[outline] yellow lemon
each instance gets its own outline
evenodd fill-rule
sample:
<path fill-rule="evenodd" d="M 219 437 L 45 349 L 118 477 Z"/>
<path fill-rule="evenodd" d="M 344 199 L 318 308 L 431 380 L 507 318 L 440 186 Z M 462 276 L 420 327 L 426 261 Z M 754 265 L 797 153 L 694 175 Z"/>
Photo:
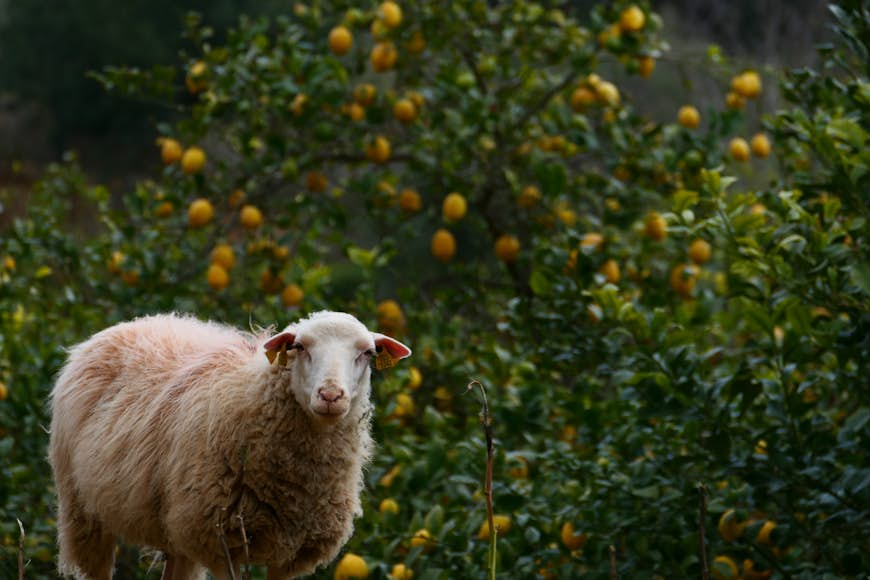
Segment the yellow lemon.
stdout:
<path fill-rule="evenodd" d="M 456 241 L 452 233 L 442 228 L 436 231 L 431 240 L 431 252 L 434 257 L 440 261 L 446 263 L 450 261 L 454 256 L 456 252 Z"/>
<path fill-rule="evenodd" d="M 711 247 L 709 243 L 702 239 L 696 239 L 691 244 L 688 251 L 688 255 L 693 262 L 699 265 L 706 263 L 711 258 Z"/>
<path fill-rule="evenodd" d="M 168 165 L 178 162 L 182 157 L 182 146 L 176 139 L 167 138 L 162 140 L 161 149 L 161 157 L 164 163 Z"/>
<path fill-rule="evenodd" d="M 529 208 L 535 206 L 540 200 L 542 195 L 540 189 L 533 185 L 527 185 L 522 190 L 517 200 L 517 206 L 524 208 Z"/>
<path fill-rule="evenodd" d="M 369 573 L 367 564 L 363 558 L 353 553 L 347 553 L 339 562 L 335 569 L 334 580 L 366 579 Z"/>
<path fill-rule="evenodd" d="M 299 306 L 304 298 L 304 292 L 297 284 L 291 283 L 284 287 L 281 296 L 282 303 L 287 307 L 294 307 Z"/>
<path fill-rule="evenodd" d="M 366 145 L 366 155 L 372 162 L 380 164 L 384 163 L 389 160 L 391 153 L 391 148 L 390 143 L 384 136 L 377 136 L 376 138 Z"/>
<path fill-rule="evenodd" d="M 8 396 L 8 389 L 6 385 L 6 384 L 1 381 L 0 382 L 0 401 L 6 400 Z"/>
<path fill-rule="evenodd" d="M 646 20 L 644 12 L 637 5 L 631 5 L 620 14 L 619 23 L 619 28 L 625 32 L 637 32 L 643 28 Z"/>
<path fill-rule="evenodd" d="M 388 28 L 396 28 L 402 23 L 402 12 L 400 7 L 394 2 L 388 1 L 381 4 L 378 11 L 378 15 L 381 22 Z"/>
<path fill-rule="evenodd" d="M 401 473 L 401 465 L 396 465 L 388 471 L 379 481 L 379 485 L 386 487 L 390 487 L 394 481 L 397 476 Z"/>
<path fill-rule="evenodd" d="M 638 66 L 638 71 L 641 77 L 645 78 L 649 78 L 653 72 L 655 68 L 655 59 L 650 56 L 644 56 L 640 58 Z"/>
<path fill-rule="evenodd" d="M 596 95 L 593 91 L 586 87 L 579 87 L 573 91 L 571 97 L 571 103 L 572 109 L 576 112 L 583 112 L 591 105 L 596 102 Z"/>
<path fill-rule="evenodd" d="M 750 159 L 750 147 L 746 140 L 740 137 L 734 137 L 729 143 L 729 153 L 733 159 L 739 162 L 744 162 Z"/>
<path fill-rule="evenodd" d="M 195 95 L 206 88 L 206 78 L 208 70 L 206 63 L 202 61 L 196 61 L 187 72 L 185 83 L 190 93 Z"/>
<path fill-rule="evenodd" d="M 753 136 L 750 142 L 751 152 L 757 157 L 764 160 L 770 154 L 771 148 L 771 144 L 767 136 L 763 133 L 758 133 Z"/>
<path fill-rule="evenodd" d="M 667 236 L 667 221 L 657 212 L 651 212 L 647 214 L 644 226 L 646 235 L 651 239 L 657 241 L 663 241 Z"/>
<path fill-rule="evenodd" d="M 745 98 L 735 92 L 731 91 L 726 94 L 726 107 L 731 110 L 742 110 L 745 106 Z"/>
<path fill-rule="evenodd" d="M 771 542 L 770 537 L 771 534 L 776 527 L 776 523 L 767 519 L 762 526 L 757 535 L 756 542 L 760 544 L 770 545 Z"/>
<path fill-rule="evenodd" d="M 570 550 L 578 550 L 585 544 L 588 537 L 585 533 L 575 531 L 574 525 L 570 522 L 565 522 L 561 529 L 561 534 L 560 534 L 563 545 Z"/>
<path fill-rule="evenodd" d="M 348 106 L 347 111 L 348 115 L 352 121 L 357 122 L 361 121 L 365 118 L 366 114 L 365 108 L 357 103 L 353 103 Z"/>
<path fill-rule="evenodd" d="M 771 569 L 763 570 L 759 570 L 757 564 L 750 559 L 745 559 L 743 563 L 743 580 L 765 580 L 771 577 L 773 571 Z"/>
<path fill-rule="evenodd" d="M 711 568 L 712 577 L 716 580 L 723 580 L 736 579 L 738 576 L 738 569 L 736 564 L 730 557 L 723 555 L 719 555 L 714 558 Z"/>
<path fill-rule="evenodd" d="M 396 396 L 396 405 L 394 413 L 396 417 L 406 417 L 413 416 L 415 411 L 415 406 L 413 398 L 408 393 L 398 393 Z"/>
<path fill-rule="evenodd" d="M 154 211 L 155 217 L 160 218 L 166 218 L 172 215 L 174 211 L 174 205 L 168 201 L 164 201 L 157 206 Z"/>
<path fill-rule="evenodd" d="M 390 576 L 391 580 L 412 580 L 414 575 L 413 570 L 407 568 L 405 564 L 400 563 L 394 565 L 391 571 Z"/>
<path fill-rule="evenodd" d="M 421 208 L 421 199 L 419 193 L 412 189 L 403 189 L 399 196 L 398 203 L 401 210 L 407 213 L 413 213 L 418 212 Z"/>
<path fill-rule="evenodd" d="M 240 223 L 245 229 L 254 230 L 261 226 L 263 218 L 261 211 L 256 206 L 250 205 L 244 205 L 240 212 Z"/>
<path fill-rule="evenodd" d="M 762 91 L 762 83 L 760 75 L 756 71 L 750 70 L 742 73 L 733 78 L 731 84 L 732 91 L 745 98 L 754 98 L 760 95 Z"/>
<path fill-rule="evenodd" d="M 427 529 L 423 528 L 416 532 L 411 539 L 410 544 L 412 548 L 421 547 L 428 551 L 434 546 L 434 541 L 431 534 Z"/>
<path fill-rule="evenodd" d="M 691 129 L 696 129 L 699 125 L 701 120 L 699 111 L 694 106 L 686 105 L 679 109 L 677 116 L 678 122 L 681 126 Z"/>
<path fill-rule="evenodd" d="M 615 107 L 619 105 L 620 101 L 620 94 L 617 88 L 614 84 L 607 81 L 602 81 L 595 87 L 597 98 L 601 103 L 610 107 Z"/>
<path fill-rule="evenodd" d="M 599 268 L 599 273 L 602 274 L 608 283 L 615 284 L 620 281 L 621 277 L 620 269 L 618 264 L 615 260 L 609 259 Z"/>
<path fill-rule="evenodd" d="M 509 532 L 511 525 L 511 518 L 506 515 L 497 515 L 493 515 L 493 524 L 497 531 L 499 536 L 502 536 Z M 488 539 L 490 536 L 490 528 L 488 518 L 482 524 L 477 534 L 478 539 Z"/>
<path fill-rule="evenodd" d="M 399 506 L 396 500 L 391 498 L 386 498 L 380 502 L 379 509 L 380 513 L 392 513 L 397 514 L 400 510 Z"/>
<path fill-rule="evenodd" d="M 335 26 L 330 32 L 328 38 L 328 44 L 331 51 L 337 56 L 341 56 L 347 53 L 351 48 L 353 41 L 353 37 L 350 31 L 344 26 Z"/>
<path fill-rule="evenodd" d="M 212 249 L 211 258 L 212 263 L 218 264 L 228 271 L 234 267 L 235 263 L 235 254 L 233 248 L 228 244 L 219 244 Z"/>
<path fill-rule="evenodd" d="M 515 261 L 519 253 L 520 247 L 520 241 L 513 235 L 504 234 L 497 239 L 495 243 L 495 255 L 501 260 L 505 262 L 511 262 Z"/>
<path fill-rule="evenodd" d="M 602 249 L 604 240 L 603 236 L 599 233 L 594 232 L 590 232 L 585 234 L 581 240 L 580 244 L 581 248 L 585 248 L 592 249 L 600 251 Z"/>
<path fill-rule="evenodd" d="M 408 124 L 414 121 L 417 115 L 417 110 L 415 105 L 408 97 L 397 101 L 393 108 L 393 112 L 396 119 L 405 124 Z"/>
<path fill-rule="evenodd" d="M 229 283 L 229 276 L 227 270 L 221 265 L 217 263 L 212 263 L 207 270 L 207 283 L 215 290 L 220 291 L 227 287 Z"/>
<path fill-rule="evenodd" d="M 204 198 L 199 198 L 191 203 L 188 210 L 188 222 L 190 226 L 196 228 L 201 227 L 209 223 L 212 219 L 214 215 L 214 209 L 210 201 Z"/>
<path fill-rule="evenodd" d="M 206 156 L 203 150 L 197 147 L 189 147 L 183 154 L 181 160 L 182 169 L 185 174 L 192 175 L 200 172 L 204 166 L 206 160 Z"/>
<path fill-rule="evenodd" d="M 370 55 L 370 60 L 372 67 L 375 72 L 384 72 L 392 69 L 396 62 L 398 54 L 394 44 L 390 41 L 382 41 L 375 44 Z"/>
<path fill-rule="evenodd" d="M 372 84 L 366 83 L 355 86 L 353 93 L 353 96 L 356 103 L 364 107 L 370 105 L 376 94 L 376 89 Z"/>
<path fill-rule="evenodd" d="M 406 322 L 402 309 L 396 301 L 392 299 L 387 299 L 380 302 L 377 306 L 378 325 L 385 329 L 398 329 L 404 326 Z"/>
<path fill-rule="evenodd" d="M 452 192 L 445 197 L 442 207 L 442 214 L 444 219 L 449 222 L 455 222 L 460 220 L 466 215 L 467 209 L 467 202 L 464 196 L 456 192 Z"/>
<path fill-rule="evenodd" d="M 742 535 L 748 522 L 746 521 L 740 521 L 738 513 L 734 509 L 730 509 L 723 513 L 718 522 L 718 529 L 721 536 L 726 542 L 733 542 Z"/>
<path fill-rule="evenodd" d="M 688 298 L 691 294 L 696 284 L 698 275 L 700 270 L 696 264 L 692 263 L 690 264 L 681 264 L 674 267 L 671 271 L 669 281 L 671 288 L 684 298 Z"/>
<path fill-rule="evenodd" d="M 415 390 L 419 388 L 422 384 L 423 378 L 421 371 L 417 367 L 413 366 L 409 368 L 409 377 L 406 386 L 408 389 Z"/>

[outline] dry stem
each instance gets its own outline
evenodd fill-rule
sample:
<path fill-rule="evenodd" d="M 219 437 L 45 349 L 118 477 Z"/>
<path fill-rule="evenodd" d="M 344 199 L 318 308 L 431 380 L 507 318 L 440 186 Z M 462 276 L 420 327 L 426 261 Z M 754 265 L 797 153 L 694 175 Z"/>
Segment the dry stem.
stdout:
<path fill-rule="evenodd" d="M 617 573 L 616 550 L 615 545 L 609 545 L 610 563 L 610 576 L 611 580 L 617 580 L 618 576 Z"/>
<path fill-rule="evenodd" d="M 490 548 L 488 562 L 488 576 L 490 580 L 495 580 L 496 574 L 496 552 L 497 532 L 494 522 L 494 511 L 492 486 L 494 454 L 494 446 L 488 404 L 485 387 L 478 380 L 472 380 L 467 386 L 466 392 L 470 391 L 476 386 L 480 389 L 482 396 L 482 422 L 486 439 L 487 457 L 485 480 L 485 492 L 487 515 L 490 537 Z"/>
<path fill-rule="evenodd" d="M 19 527 L 20 532 L 18 550 L 18 580 L 24 580 L 24 543 L 25 533 L 23 525 L 20 519 L 16 519 Z"/>
<path fill-rule="evenodd" d="M 243 516 L 240 514 L 237 516 L 240 522 L 241 532 L 243 541 L 246 564 L 245 565 L 245 570 L 242 574 L 242 578 L 249 580 L 250 578 L 250 566 L 251 568 L 249 549 L 249 544 L 245 529 Z"/>
<path fill-rule="evenodd" d="M 224 524 L 222 521 L 218 526 L 219 539 L 224 553 L 228 576 L 229 576 L 230 580 L 237 580 L 236 577 L 234 567 L 224 532 Z"/>

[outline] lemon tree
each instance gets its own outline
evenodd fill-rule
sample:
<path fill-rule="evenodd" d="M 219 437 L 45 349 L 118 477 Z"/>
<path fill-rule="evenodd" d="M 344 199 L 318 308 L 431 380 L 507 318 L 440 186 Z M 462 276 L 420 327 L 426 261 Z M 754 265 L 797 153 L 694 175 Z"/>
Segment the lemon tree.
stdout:
<path fill-rule="evenodd" d="M 344 555 L 318 577 L 480 578 L 487 566 L 489 528 L 482 481 L 486 453 L 476 395 L 465 391 L 472 377 L 487 385 L 496 451 L 493 473 L 499 568 L 528 578 L 610 577 L 612 565 L 624 577 L 693 577 L 706 568 L 714 578 L 854 576 L 867 569 L 867 393 L 868 327 L 867 192 L 868 18 L 859 3 L 845 0 L 831 12 L 840 41 L 822 52 L 819 70 L 761 71 L 709 50 L 703 67 L 722 95 L 713 105 L 682 98 L 671 121 L 653 122 L 628 81 L 655 77 L 666 50 L 661 18 L 644 2 L 605 2 L 585 14 L 533 2 L 458 2 L 299 3 L 276 19 L 245 19 L 221 35 L 190 14 L 185 34 L 197 50 L 184 55 L 175 73 L 118 68 L 101 73 L 104 86 L 132 98 L 169 99 L 180 117 L 159 125 L 151 176 L 122 193 L 89 184 L 72 159 L 50 170 L 33 192 L 27 215 L 12 224 L 0 242 L 0 318 L 0 380 L 7 388 L 0 406 L 0 538 L 5 562 L 16 554 L 18 516 L 29 529 L 25 547 L 35 574 L 51 575 L 54 548 L 51 491 L 45 462 L 45 398 L 68 345 L 113 322 L 150 312 L 178 310 L 237 324 L 282 322 L 321 308 L 344 309 L 414 346 L 413 366 L 380 372 L 374 387 L 377 452 L 367 476 L 363 515 Z M 752 113 L 767 88 L 779 82 L 785 102 L 759 122 Z M 72 202 L 88 207 L 96 226 L 84 235 L 65 226 Z M 134 552 L 120 550 L 118 560 L 125 577 L 144 577 L 147 568 Z M 704 555 L 698 548 L 699 486 L 707 490 Z"/>

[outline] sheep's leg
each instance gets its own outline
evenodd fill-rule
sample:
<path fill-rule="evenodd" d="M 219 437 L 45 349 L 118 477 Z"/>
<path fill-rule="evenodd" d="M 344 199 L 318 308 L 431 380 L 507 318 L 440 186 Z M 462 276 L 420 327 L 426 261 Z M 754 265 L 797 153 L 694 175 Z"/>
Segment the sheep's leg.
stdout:
<path fill-rule="evenodd" d="M 201 566 L 189 559 L 182 556 L 168 554 L 161 580 L 200 580 L 205 578 L 205 569 Z"/>
<path fill-rule="evenodd" d="M 76 569 L 88 580 L 110 580 L 112 576 L 116 543 L 114 537 L 104 529 L 103 525 L 97 520 L 88 516 L 82 508 L 75 494 L 68 490 L 59 494 L 58 515 L 57 519 L 59 550 L 59 571 L 63 574 L 75 574 Z"/>

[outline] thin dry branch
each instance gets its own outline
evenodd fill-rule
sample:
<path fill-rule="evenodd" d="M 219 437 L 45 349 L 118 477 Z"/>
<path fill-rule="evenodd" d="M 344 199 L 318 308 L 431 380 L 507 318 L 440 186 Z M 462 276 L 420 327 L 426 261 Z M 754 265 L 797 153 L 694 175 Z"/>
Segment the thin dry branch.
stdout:
<path fill-rule="evenodd" d="M 245 558 L 245 569 L 242 574 L 242 580 L 250 580 L 250 570 L 251 566 L 249 550 L 249 544 L 244 523 L 243 515 L 239 514 L 238 518 L 240 522 L 240 527 L 243 541 Z"/>
<path fill-rule="evenodd" d="M 488 523 L 490 536 L 490 549 L 488 557 L 488 580 L 495 580 L 496 575 L 497 531 L 494 521 L 494 507 L 492 486 L 494 455 L 494 447 L 488 403 L 485 387 L 474 378 L 467 386 L 466 393 L 472 390 L 476 386 L 480 389 L 482 396 L 482 411 L 481 420 L 483 425 L 486 442 L 487 456 L 485 479 L 485 493 Z"/>
<path fill-rule="evenodd" d="M 217 525 L 218 529 L 219 539 L 224 553 L 228 576 L 229 576 L 230 580 L 237 580 L 231 554 L 230 554 L 224 530 L 224 523 L 222 522 Z"/>
<path fill-rule="evenodd" d="M 24 580 L 24 543 L 25 533 L 23 525 L 20 519 L 16 519 L 20 530 L 18 550 L 18 580 Z"/>

